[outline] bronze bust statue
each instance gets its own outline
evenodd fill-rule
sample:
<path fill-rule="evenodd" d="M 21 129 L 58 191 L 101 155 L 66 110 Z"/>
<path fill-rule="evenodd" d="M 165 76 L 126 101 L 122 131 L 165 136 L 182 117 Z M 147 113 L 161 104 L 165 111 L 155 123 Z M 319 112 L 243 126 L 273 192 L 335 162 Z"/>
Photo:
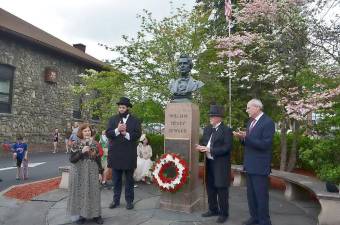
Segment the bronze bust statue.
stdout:
<path fill-rule="evenodd" d="M 170 81 L 169 88 L 172 95 L 172 100 L 173 102 L 184 101 L 190 101 L 191 98 L 192 100 L 192 93 L 202 87 L 205 84 L 202 82 L 194 79 L 190 76 L 190 72 L 193 66 L 192 59 L 187 55 L 181 55 L 178 61 L 178 68 L 181 75 L 181 77 L 176 80 L 173 79 Z"/>

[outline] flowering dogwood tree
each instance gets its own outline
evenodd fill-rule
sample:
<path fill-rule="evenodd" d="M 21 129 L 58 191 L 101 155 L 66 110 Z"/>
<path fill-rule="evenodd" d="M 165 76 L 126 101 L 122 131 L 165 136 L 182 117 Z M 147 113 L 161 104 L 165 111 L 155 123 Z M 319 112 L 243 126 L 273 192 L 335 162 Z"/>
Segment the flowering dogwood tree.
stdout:
<path fill-rule="evenodd" d="M 315 112 L 321 109 L 326 109 L 332 107 L 334 103 L 333 99 L 340 95 L 340 84 L 338 87 L 324 91 L 315 93 L 311 92 L 307 93 L 306 97 L 300 98 L 297 100 L 289 99 L 299 94 L 298 93 L 298 87 L 288 89 L 287 96 L 282 98 L 278 101 L 278 105 L 280 105 L 284 107 L 288 117 L 299 121 L 306 120 L 306 116 L 311 112 Z M 278 92 L 282 90 L 278 89 L 275 91 Z"/>
<path fill-rule="evenodd" d="M 234 23 L 238 29 L 230 36 L 219 38 L 217 46 L 221 58 L 231 57 L 234 62 L 224 65 L 232 69 L 225 70 L 226 76 L 232 77 L 248 89 L 246 93 L 250 93 L 254 97 L 265 97 L 270 93 L 276 100 L 280 110 L 281 150 L 281 157 L 280 170 L 292 170 L 295 166 L 297 155 L 297 142 L 299 127 L 307 114 L 316 110 L 333 106 L 331 100 L 338 95 L 338 89 L 329 89 L 325 88 L 320 92 L 313 92 L 320 89 L 313 87 L 306 88 L 301 87 L 300 76 L 307 76 L 332 77 L 325 74 L 338 74 L 337 66 L 333 67 L 329 66 L 331 58 L 337 63 L 337 56 L 334 47 L 338 44 L 333 31 L 332 35 L 333 39 L 322 39 L 320 33 L 321 21 L 319 25 L 319 30 L 312 24 L 311 11 L 310 2 L 316 1 L 286 0 L 277 1 L 271 0 L 260 0 L 246 1 L 239 1 L 240 8 L 235 14 L 235 19 Z M 287 132 L 289 124 L 292 126 L 293 136 L 292 148 L 287 163 Z M 324 51 L 324 54 L 316 55 L 316 46 Z M 331 44 L 325 45 L 319 43 L 326 43 L 326 40 L 332 40 Z M 325 59 L 321 59 L 323 55 L 332 56 Z M 336 29 L 326 29 L 330 32 Z"/>
<path fill-rule="evenodd" d="M 268 96 L 268 92 L 273 91 L 278 88 L 287 89 L 298 85 L 296 78 L 300 70 L 308 67 L 307 28 L 304 19 L 301 15 L 301 6 L 299 1 L 295 0 L 284 0 L 280 1 L 268 0 L 256 0 L 248 2 L 242 0 L 240 3 L 240 10 L 235 13 L 235 23 L 239 30 L 228 37 L 223 37 L 218 40 L 217 48 L 220 49 L 220 57 L 232 57 L 234 67 L 227 71 L 234 71 L 236 75 L 234 78 L 244 85 L 248 91 L 253 97 Z M 285 140 L 286 140 L 287 128 L 281 134 L 281 164 L 286 165 L 287 146 Z M 281 124 L 286 125 L 287 121 L 285 114 L 281 112 Z M 274 96 L 275 98 L 279 99 L 285 96 Z M 226 72 L 227 77 L 232 75 Z M 276 92 L 277 95 L 283 92 Z M 285 170 L 285 167 L 280 168 Z"/>

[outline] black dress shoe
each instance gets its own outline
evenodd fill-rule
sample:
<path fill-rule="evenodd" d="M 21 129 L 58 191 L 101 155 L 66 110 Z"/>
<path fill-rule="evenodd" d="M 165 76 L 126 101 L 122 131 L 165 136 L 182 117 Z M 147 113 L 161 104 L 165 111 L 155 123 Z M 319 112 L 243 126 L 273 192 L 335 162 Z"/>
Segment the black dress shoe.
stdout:
<path fill-rule="evenodd" d="M 127 203 L 126 208 L 126 209 L 130 210 L 134 208 L 134 207 L 133 203 Z"/>
<path fill-rule="evenodd" d="M 93 219 L 95 223 L 99 224 L 103 224 L 104 222 L 101 216 L 97 217 L 94 217 Z"/>
<path fill-rule="evenodd" d="M 248 220 L 243 222 L 242 225 L 257 225 L 258 223 L 258 221 L 251 218 L 249 219 Z"/>
<path fill-rule="evenodd" d="M 224 223 L 228 218 L 229 217 L 223 216 L 219 216 L 217 220 L 216 219 L 216 223 Z"/>
<path fill-rule="evenodd" d="M 78 224 L 84 224 L 86 220 L 85 218 L 80 216 L 78 220 L 75 222 Z"/>
<path fill-rule="evenodd" d="M 216 212 L 209 211 L 204 213 L 200 216 L 205 217 L 209 217 L 216 216 L 219 214 Z"/>
<path fill-rule="evenodd" d="M 111 204 L 110 202 L 109 208 L 112 209 L 117 208 L 119 205 L 119 203 L 116 203 L 112 202 Z"/>

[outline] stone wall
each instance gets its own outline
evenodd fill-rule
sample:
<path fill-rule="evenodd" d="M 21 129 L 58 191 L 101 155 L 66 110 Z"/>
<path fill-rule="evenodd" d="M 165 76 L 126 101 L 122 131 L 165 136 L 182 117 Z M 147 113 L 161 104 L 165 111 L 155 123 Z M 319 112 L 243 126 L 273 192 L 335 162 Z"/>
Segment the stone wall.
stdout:
<path fill-rule="evenodd" d="M 52 143 L 52 135 L 54 128 L 58 128 L 62 132 L 68 122 L 72 122 L 73 102 L 74 97 L 70 89 L 70 85 L 74 84 L 75 80 L 78 79 L 78 75 L 84 71 L 85 66 L 69 57 L 58 54 L 40 47 L 11 38 L 0 37 L 0 64 L 6 64 L 15 67 L 12 100 L 12 113 L 8 114 L 0 113 L 0 143 L 6 140 L 11 141 L 15 141 L 17 135 L 21 134 L 29 144 L 35 145 L 48 146 L 45 144 Z M 48 83 L 44 81 L 44 72 L 46 67 L 52 67 L 58 71 L 57 83 Z"/>

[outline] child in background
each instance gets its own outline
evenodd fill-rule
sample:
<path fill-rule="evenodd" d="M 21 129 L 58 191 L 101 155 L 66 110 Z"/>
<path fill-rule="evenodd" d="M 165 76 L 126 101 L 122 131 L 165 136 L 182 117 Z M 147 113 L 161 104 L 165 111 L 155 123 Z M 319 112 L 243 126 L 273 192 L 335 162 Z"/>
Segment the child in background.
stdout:
<path fill-rule="evenodd" d="M 67 123 L 67 125 L 65 129 L 64 130 L 65 139 L 64 137 L 65 144 L 66 154 L 70 152 L 70 142 L 69 144 L 70 137 L 72 133 L 71 124 L 69 123 Z"/>
<path fill-rule="evenodd" d="M 28 146 L 26 143 L 27 147 L 27 151 L 26 149 L 24 158 L 22 162 L 23 174 L 23 178 L 24 180 L 28 179 Z"/>
<path fill-rule="evenodd" d="M 16 177 L 17 180 L 22 179 L 26 179 L 28 178 L 24 176 L 21 166 L 24 159 L 27 163 L 27 153 L 26 155 L 27 149 L 27 144 L 23 142 L 23 138 L 20 136 L 17 137 L 17 141 L 16 143 L 12 145 L 13 154 L 13 158 L 16 159 L 17 170 Z"/>
<path fill-rule="evenodd" d="M 107 166 L 107 162 L 108 148 L 108 138 L 106 136 L 106 132 L 107 131 L 103 130 L 101 135 L 100 138 L 99 143 L 101 144 L 103 151 L 103 156 L 101 158 L 102 162 L 102 166 L 104 170 L 103 175 L 102 184 L 103 186 L 107 186 L 106 182 L 107 180 L 109 169 Z"/>
<path fill-rule="evenodd" d="M 77 133 L 79 129 L 79 124 L 80 123 L 76 122 L 75 122 L 73 127 L 72 125 L 72 132 L 69 138 L 69 146 L 73 146 L 72 145 L 76 140 L 78 140 Z"/>
<path fill-rule="evenodd" d="M 55 130 L 53 134 L 53 145 L 54 149 L 53 153 L 55 153 L 59 150 L 57 149 L 60 136 L 60 134 L 57 127 L 56 129 L 55 127 Z"/>

